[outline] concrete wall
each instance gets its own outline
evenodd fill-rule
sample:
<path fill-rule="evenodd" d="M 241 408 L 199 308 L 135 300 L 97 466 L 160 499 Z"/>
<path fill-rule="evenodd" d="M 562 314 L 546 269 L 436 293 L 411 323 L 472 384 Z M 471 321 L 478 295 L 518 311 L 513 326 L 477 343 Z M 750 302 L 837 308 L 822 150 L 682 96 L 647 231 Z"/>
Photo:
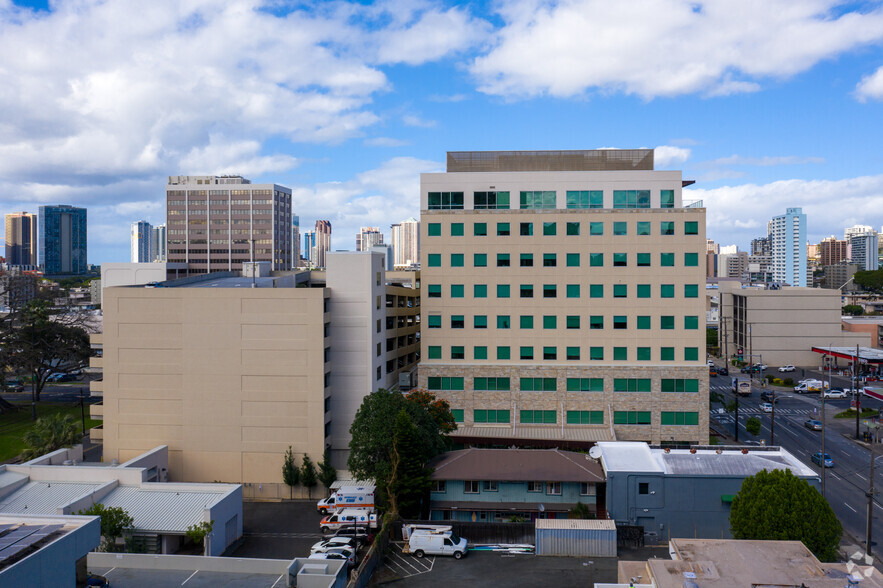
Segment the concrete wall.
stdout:
<path fill-rule="evenodd" d="M 83 462 L 83 447 L 81 443 L 72 447 L 59 449 L 50 453 L 40 456 L 21 465 L 60 465 L 69 460 L 79 462 Z"/>
<path fill-rule="evenodd" d="M 40 549 L 9 567 L 0 571 L 0 586 L 39 588 L 72 588 L 76 586 L 77 562 L 98 546 L 100 541 L 100 517 L 76 517 L 64 520 L 54 517 L 31 517 L 24 515 L 6 516 L 0 516 L 0 523 L 46 524 L 69 523 L 75 522 L 78 526 Z"/>
<path fill-rule="evenodd" d="M 235 491 L 226 496 L 222 500 L 206 511 L 206 522 L 214 521 L 213 529 L 206 542 L 206 555 L 215 556 L 220 556 L 228 547 L 242 536 L 243 528 L 242 487 L 238 486 Z M 228 536 L 228 525 L 230 525 L 230 535 Z"/>
<path fill-rule="evenodd" d="M 325 300 L 329 293 L 317 288 L 223 288 L 174 287 L 170 288 L 110 288 L 104 290 L 104 459 L 126 461 L 160 445 L 169 445 L 169 481 L 215 481 L 280 485 L 283 454 L 290 444 L 296 456 L 307 452 L 316 462 L 322 458 L 325 443 L 324 378 L 331 365 L 325 362 Z"/>
<path fill-rule="evenodd" d="M 109 287 L 120 286 L 140 285 L 152 282 L 161 282 L 167 280 L 167 271 L 176 269 L 186 270 L 186 264 L 171 264 L 164 262 L 154 263 L 101 263 L 101 283 L 102 291 Z"/>

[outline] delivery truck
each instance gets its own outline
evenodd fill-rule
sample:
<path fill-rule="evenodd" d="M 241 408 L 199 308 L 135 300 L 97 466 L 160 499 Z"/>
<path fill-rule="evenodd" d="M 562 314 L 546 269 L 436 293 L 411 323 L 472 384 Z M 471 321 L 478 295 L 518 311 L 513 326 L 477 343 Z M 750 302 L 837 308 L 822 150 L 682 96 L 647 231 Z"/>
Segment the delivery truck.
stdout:
<path fill-rule="evenodd" d="M 751 382 L 749 378 L 740 376 L 734 376 L 732 379 L 732 388 L 733 392 L 741 396 L 751 396 Z"/>

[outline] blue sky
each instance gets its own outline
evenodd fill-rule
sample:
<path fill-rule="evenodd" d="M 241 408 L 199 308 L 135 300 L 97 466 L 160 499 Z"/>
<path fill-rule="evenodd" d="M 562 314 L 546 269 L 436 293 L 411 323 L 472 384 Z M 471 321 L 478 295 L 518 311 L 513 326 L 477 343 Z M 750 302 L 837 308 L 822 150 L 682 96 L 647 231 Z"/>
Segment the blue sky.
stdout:
<path fill-rule="evenodd" d="M 708 211 L 708 236 L 723 244 L 748 245 L 751 238 L 764 235 L 768 218 L 798 205 L 808 214 L 808 236 L 814 242 L 856 224 L 883 226 L 883 3 L 818 0 L 741 0 L 737 2 L 562 0 L 457 3 L 425 0 L 390 0 L 383 2 L 300 2 L 245 0 L 55 0 L 40 2 L 0 1 L 0 210 L 35 210 L 41 204 L 72 204 L 89 208 L 89 262 L 128 260 L 130 223 L 143 218 L 155 224 L 164 221 L 163 195 L 166 175 L 238 172 L 255 181 L 273 181 L 293 188 L 302 228 L 320 218 L 332 220 L 334 249 L 352 249 L 359 225 L 380 226 L 388 237 L 390 224 L 419 214 L 419 173 L 442 170 L 447 150 L 657 148 L 657 169 L 683 169 L 685 178 L 697 180 L 684 197 L 703 200 Z"/>

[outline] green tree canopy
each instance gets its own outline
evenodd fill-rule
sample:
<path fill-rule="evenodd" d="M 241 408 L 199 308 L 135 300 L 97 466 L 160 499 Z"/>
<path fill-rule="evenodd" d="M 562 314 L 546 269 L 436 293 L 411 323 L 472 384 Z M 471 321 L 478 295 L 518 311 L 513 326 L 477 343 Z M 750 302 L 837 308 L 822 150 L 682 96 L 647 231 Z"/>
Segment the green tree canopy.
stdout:
<path fill-rule="evenodd" d="M 101 503 L 95 503 L 90 508 L 77 512 L 81 515 L 100 516 L 101 534 L 104 539 L 104 541 L 98 550 L 103 551 L 114 551 L 117 538 L 122 536 L 124 533 L 133 529 L 134 521 L 133 517 L 121 507 L 106 507 Z"/>
<path fill-rule="evenodd" d="M 317 485 L 318 479 L 316 469 L 313 462 L 305 452 L 302 461 L 300 476 L 300 481 L 308 490 L 308 497 L 311 496 L 311 488 Z"/>
<path fill-rule="evenodd" d="M 420 456 L 420 435 L 407 410 L 402 407 L 396 417 L 391 446 L 391 465 L 388 483 L 388 495 L 392 512 L 396 512 L 407 518 L 419 518 L 421 500 L 430 488 L 431 471 Z"/>
<path fill-rule="evenodd" d="M 295 464 L 291 447 L 290 445 L 285 454 L 282 469 L 283 482 L 290 487 L 290 498 L 293 498 L 293 487 L 298 484 L 300 476 L 300 470 Z"/>
<path fill-rule="evenodd" d="M 864 312 L 863 306 L 851 304 L 850 305 L 846 305 L 842 307 L 842 313 L 845 314 L 855 316 L 861 316 Z"/>
<path fill-rule="evenodd" d="M 747 432 L 751 434 L 756 436 L 760 433 L 762 424 L 760 419 L 756 417 L 750 417 L 745 424 Z"/>
<path fill-rule="evenodd" d="M 56 414 L 38 418 L 32 429 L 25 433 L 22 439 L 26 446 L 22 454 L 22 460 L 27 461 L 65 447 L 70 447 L 81 442 L 82 438 L 79 423 L 70 415 Z"/>
<path fill-rule="evenodd" d="M 404 395 L 400 393 L 381 389 L 365 397 L 356 415 L 350 431 L 352 436 L 348 466 L 352 474 L 358 479 L 373 479 L 377 485 L 378 496 L 389 496 L 390 482 L 396 478 L 398 463 L 394 455 L 396 431 L 398 425 L 400 444 L 408 444 L 409 457 L 422 466 L 447 448 L 447 439 L 445 434 L 457 429 L 447 402 L 437 399 L 430 393 L 420 390 Z M 413 434 L 399 415 L 403 410 L 414 429 Z"/>
<path fill-rule="evenodd" d="M 331 464 L 330 453 L 327 447 L 324 453 L 322 461 L 318 465 L 319 469 L 318 474 L 318 479 L 326 488 L 330 489 L 331 485 L 337 480 L 337 471 Z"/>
<path fill-rule="evenodd" d="M 883 269 L 878 270 L 864 271 L 857 271 L 854 276 L 854 282 L 858 285 L 869 291 L 879 293 L 883 293 Z"/>
<path fill-rule="evenodd" d="M 806 481 L 793 475 L 790 470 L 764 470 L 745 479 L 739 492 L 734 498 L 730 515 L 730 529 L 735 539 L 770 540 L 799 540 L 822 561 L 835 561 L 842 532 L 842 526 L 824 497 Z"/>

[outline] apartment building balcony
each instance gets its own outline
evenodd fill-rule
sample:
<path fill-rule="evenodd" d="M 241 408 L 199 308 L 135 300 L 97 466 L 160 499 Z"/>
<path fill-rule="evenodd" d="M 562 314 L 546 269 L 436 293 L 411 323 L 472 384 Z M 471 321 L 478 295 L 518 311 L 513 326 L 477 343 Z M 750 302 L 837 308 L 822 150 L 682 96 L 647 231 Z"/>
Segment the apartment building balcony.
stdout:
<path fill-rule="evenodd" d="M 103 407 L 103 403 L 96 403 L 90 405 L 89 410 L 90 408 L 90 418 L 98 420 L 103 420 L 104 412 Z"/>
<path fill-rule="evenodd" d="M 103 441 L 103 425 L 98 426 L 93 428 L 89 430 L 90 437 L 91 441 Z"/>
<path fill-rule="evenodd" d="M 97 369 L 103 369 L 103 357 L 94 356 L 89 358 L 89 367 Z"/>

